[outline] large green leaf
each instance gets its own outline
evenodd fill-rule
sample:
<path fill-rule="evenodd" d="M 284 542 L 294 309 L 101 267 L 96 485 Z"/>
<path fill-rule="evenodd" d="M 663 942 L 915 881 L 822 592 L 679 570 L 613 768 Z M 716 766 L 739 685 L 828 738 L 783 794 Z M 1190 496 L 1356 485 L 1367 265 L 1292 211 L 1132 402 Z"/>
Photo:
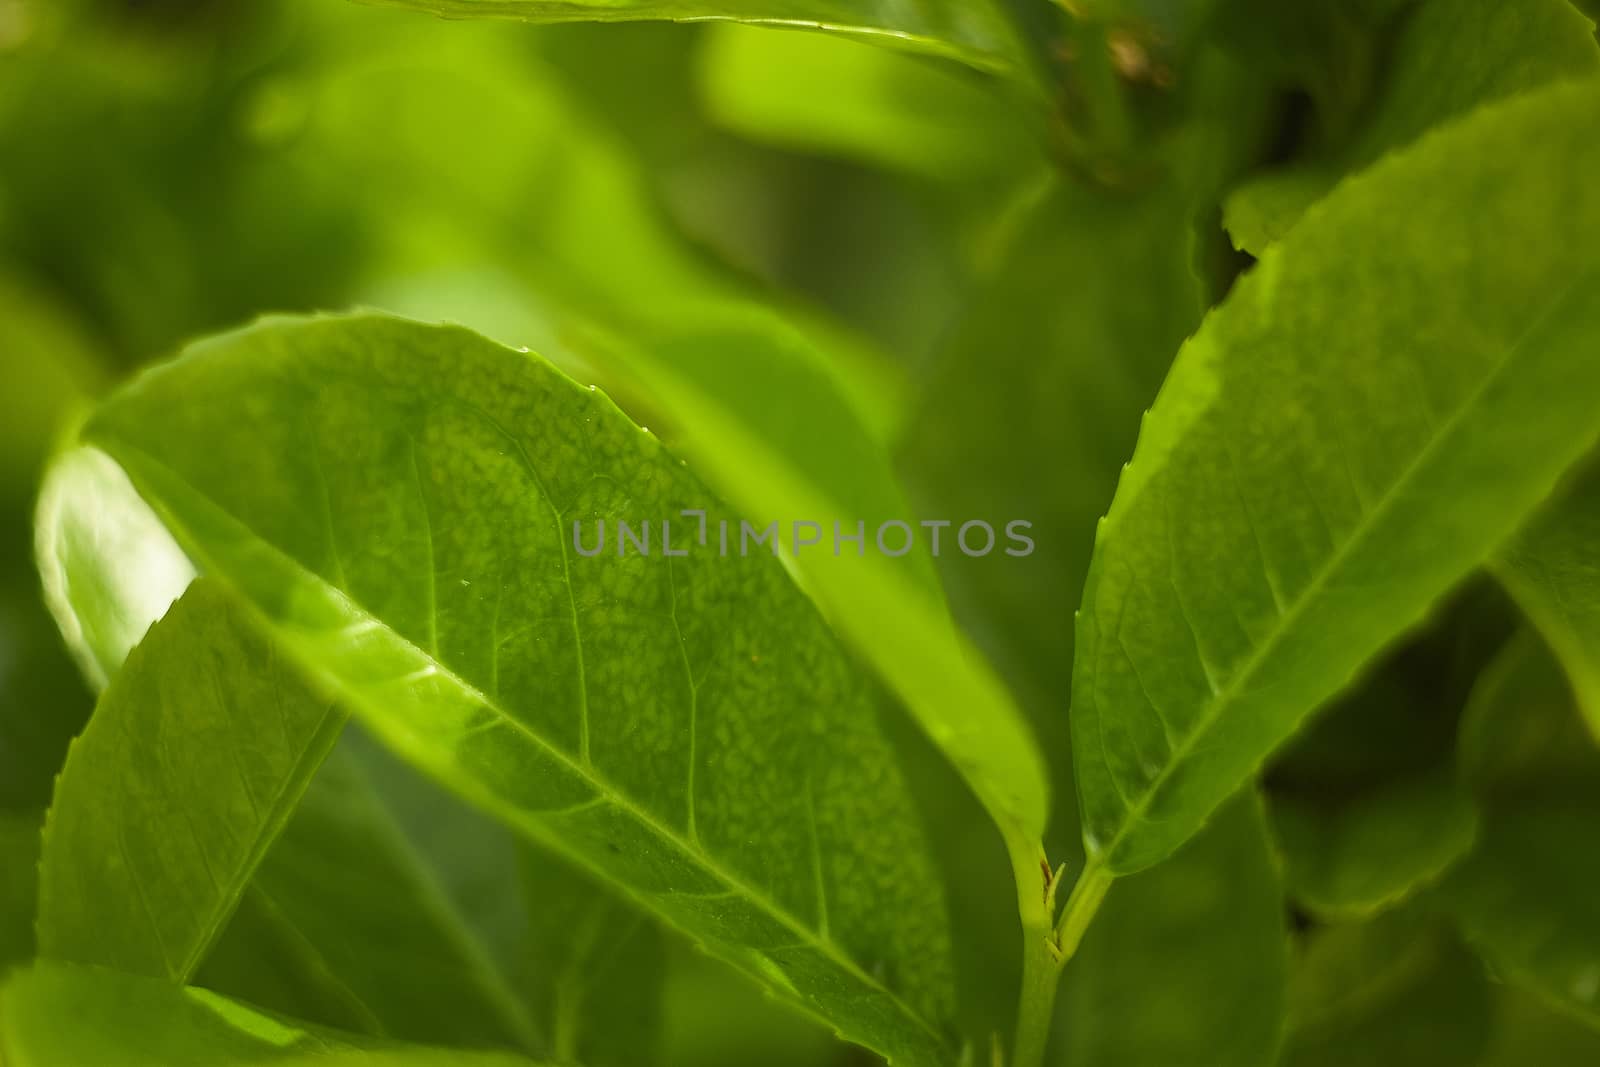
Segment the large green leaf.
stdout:
<path fill-rule="evenodd" d="M 1177 1062 L 1199 1067 L 1267 1067 L 1275 1062 L 1282 1032 L 1287 980 L 1288 946 L 1280 882 L 1271 853 L 1259 798 L 1248 793 L 1237 798 L 1167 864 L 1115 883 L 1065 974 L 1060 1023 L 1062 1030 L 1059 1063 L 1103 1067 L 1170 1067 Z"/>
<path fill-rule="evenodd" d="M 1528 632 L 1507 648 L 1484 673 L 1461 731 L 1462 770 L 1475 785 L 1483 810 L 1483 829 L 1476 849 L 1443 886 L 1444 899 L 1468 938 L 1504 980 L 1524 988 L 1592 1026 L 1600 1026 L 1600 920 L 1587 887 L 1600 875 L 1600 862 L 1587 843 L 1600 816 L 1600 752 L 1585 731 L 1558 663 L 1534 634 Z"/>
<path fill-rule="evenodd" d="M 361 1038 L 313 1029 L 204 990 L 90 967 L 45 963 L 13 975 L 0 989 L 0 1058 L 9 1067 L 83 1067 L 90 1064 L 115 1064 L 119 1067 L 234 1067 L 247 1064 L 300 1067 L 534 1067 L 532 1062 L 517 1056 L 370 1043 Z"/>
<path fill-rule="evenodd" d="M 502 17 L 534 22 L 617 21 L 736 22 L 832 32 L 925 53 L 953 58 L 980 68 L 1030 77 L 1022 46 L 999 5 L 992 0 L 927 0 L 910 6 L 893 0 L 368 0 L 377 3 L 419 9 L 453 17 Z"/>
<path fill-rule="evenodd" d="M 1600 325 L 1600 187 L 1576 178 L 1600 159 L 1600 87 L 1581 85 L 1550 90 L 1480 114 L 1347 184 L 1258 264 L 1180 354 L 1151 412 L 1098 539 L 1078 622 L 1072 726 L 1086 841 L 1095 862 L 1114 874 L 1136 871 L 1170 854 L 1320 704 L 1344 686 L 1358 668 L 1513 531 L 1600 432 L 1589 398 L 1600 377 L 1589 346 Z M 1511 230 L 1519 234 L 1515 252 L 1501 246 Z"/>
<path fill-rule="evenodd" d="M 296 661 L 338 692 L 384 742 L 455 790 L 618 886 L 795 1005 L 900 1063 L 942 1062 L 950 982 L 942 901 L 890 749 L 876 730 L 869 691 L 765 546 L 721 558 L 677 525 L 672 557 L 661 555 L 661 521 L 703 506 L 712 524 L 729 517 L 686 470 L 593 390 L 582 389 L 539 360 L 458 330 L 366 317 L 274 322 L 201 344 L 113 397 L 84 432 L 120 462 L 192 556 L 252 600 Z M 618 521 L 654 525 L 654 555 L 617 554 Z M 598 519 L 611 523 L 606 552 L 588 558 L 570 542 L 579 521 L 591 546 Z"/>
<path fill-rule="evenodd" d="M 217 584 L 198 582 L 130 657 L 103 695 L 89 725 L 71 747 L 46 824 L 40 869 L 39 950 L 46 957 L 108 966 L 132 973 L 188 980 L 226 922 L 257 865 L 282 828 L 345 720 L 329 701 L 308 691 L 289 663 L 247 623 L 235 602 Z"/>
<path fill-rule="evenodd" d="M 1564 79 L 1600 72 L 1600 56 L 1591 25 L 1564 0 L 1431 0 L 1406 19 L 1387 61 L 1387 73 L 1369 117 L 1349 141 L 1311 160 L 1255 177 L 1231 194 L 1225 206 L 1225 222 L 1237 245 L 1257 255 L 1289 231 L 1312 203 L 1326 195 L 1345 174 L 1357 172 L 1389 153 L 1405 147 L 1431 129 L 1482 106 Z"/>
<path fill-rule="evenodd" d="M 1494 570 L 1563 664 L 1577 694 L 1579 706 L 1595 736 L 1600 739 L 1600 476 L 1589 470 L 1540 513 L 1505 551 Z"/>

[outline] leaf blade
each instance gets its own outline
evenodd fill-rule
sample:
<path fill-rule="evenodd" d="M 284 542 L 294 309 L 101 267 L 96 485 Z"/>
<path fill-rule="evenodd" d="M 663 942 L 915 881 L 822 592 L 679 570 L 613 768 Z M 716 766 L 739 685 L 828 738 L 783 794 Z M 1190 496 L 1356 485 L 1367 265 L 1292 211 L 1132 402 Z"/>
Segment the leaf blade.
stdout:
<path fill-rule="evenodd" d="M 336 690 L 388 746 L 475 803 L 622 888 L 802 1010 L 827 1019 L 847 1037 L 910 1063 L 942 1063 L 947 1051 L 940 1021 L 950 988 L 940 905 L 893 762 L 871 722 L 867 693 L 775 561 L 575 556 L 562 513 L 657 519 L 704 500 L 704 489 L 605 401 L 539 362 L 461 331 L 365 316 L 268 324 L 201 345 L 111 400 L 86 431 L 121 462 L 184 546 L 260 608 L 295 659 Z M 237 396 L 242 374 L 256 394 L 313 423 L 266 421 L 244 434 L 206 425 L 204 396 Z M 200 420 L 181 427 L 163 416 L 173 389 Z M 282 447 L 259 451 L 261 433 L 289 433 Z M 697 703 L 717 731 L 694 730 Z M 871 825 L 856 819 L 870 796 Z M 757 608 L 728 613 L 724 599 Z"/>
<path fill-rule="evenodd" d="M 331 702 L 307 693 L 219 587 L 200 581 L 135 650 L 105 693 L 89 726 L 71 748 L 45 825 L 40 871 L 38 934 L 41 955 L 185 982 L 193 975 L 344 723 Z M 283 741 L 275 747 L 245 748 L 238 737 L 258 737 L 246 725 L 257 700 L 280 716 L 272 729 Z"/>
<path fill-rule="evenodd" d="M 1600 276 L 1582 243 L 1518 260 L 1434 260 L 1436 248 L 1470 248 L 1478 229 L 1450 217 L 1437 190 L 1468 174 L 1484 214 L 1566 243 L 1574 226 L 1600 230 L 1600 200 L 1566 181 L 1567 168 L 1587 151 L 1595 88 L 1581 85 L 1546 91 L 1484 114 L 1349 184 L 1264 260 L 1182 352 L 1150 415 L 1099 538 L 1080 616 L 1072 733 L 1090 851 L 1115 874 L 1135 871 L 1167 855 L 1315 706 L 1341 688 L 1360 665 L 1505 538 L 1594 440 L 1595 426 L 1583 405 L 1559 402 L 1588 365 L 1579 355 L 1600 324 Z M 1455 316 L 1448 303 L 1468 283 L 1496 294 Z M 1366 412 L 1365 448 L 1354 451 L 1342 411 Z M 1403 309 L 1377 292 L 1400 277 L 1411 287 Z M 1150 642 L 1136 651 L 1122 641 L 1125 624 Z M 1543 190 L 1545 211 L 1521 210 L 1532 189 Z M 1344 369 L 1338 381 L 1317 374 L 1324 361 Z M 1417 411 L 1383 400 L 1416 396 Z"/>

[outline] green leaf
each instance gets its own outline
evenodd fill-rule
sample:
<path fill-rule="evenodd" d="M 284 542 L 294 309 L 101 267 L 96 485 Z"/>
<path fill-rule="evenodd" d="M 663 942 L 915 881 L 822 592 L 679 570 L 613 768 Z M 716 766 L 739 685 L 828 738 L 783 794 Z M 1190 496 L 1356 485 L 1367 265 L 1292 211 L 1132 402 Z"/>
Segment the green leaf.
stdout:
<path fill-rule="evenodd" d="M 134 651 L 102 697 L 89 725 L 70 750 L 44 830 L 38 917 L 39 950 L 43 956 L 187 981 L 232 912 L 247 883 L 343 725 L 344 716 L 311 692 L 219 586 L 200 581 Z"/>
<path fill-rule="evenodd" d="M 999 5 L 990 0 L 930 0 L 910 6 L 891 0 L 620 0 L 368 0 L 379 4 L 417 9 L 451 17 L 501 17 L 533 22 L 632 21 L 729 22 L 824 31 L 965 62 L 977 68 L 1030 78 L 1022 46 Z"/>
<path fill-rule="evenodd" d="M 1349 141 L 1319 158 L 1251 179 L 1230 195 L 1225 205 L 1225 224 L 1238 247 L 1257 255 L 1292 229 L 1310 205 L 1325 196 L 1341 179 L 1414 142 L 1430 130 L 1484 106 L 1565 79 L 1585 76 L 1600 71 L 1600 55 L 1591 24 L 1565 0 L 1430 0 L 1406 19 L 1388 62 L 1388 72 L 1367 121 Z"/>
<path fill-rule="evenodd" d="M 1484 674 L 1462 729 L 1463 768 L 1478 788 L 1483 806 L 1483 827 L 1477 847 L 1443 887 L 1444 898 L 1468 939 L 1504 980 L 1522 987 L 1593 1026 L 1600 1025 L 1600 922 L 1587 887 L 1600 873 L 1595 852 L 1585 846 L 1600 815 L 1600 753 L 1584 732 L 1569 689 L 1549 651 L 1530 633 L 1509 647 Z"/>
<path fill-rule="evenodd" d="M 1071 724 L 1089 853 L 1110 873 L 1131 873 L 1168 855 L 1318 706 L 1344 686 L 1359 667 L 1507 537 L 1597 436 L 1589 394 L 1600 379 L 1588 342 L 1600 327 L 1600 279 L 1592 249 L 1600 237 L 1600 189 L 1572 178 L 1600 160 L 1600 89 L 1584 85 L 1545 91 L 1481 114 L 1346 185 L 1259 263 L 1180 354 L 1146 423 L 1099 537 L 1079 619 Z M 1495 232 L 1518 231 L 1519 255 L 1489 255 Z"/>
<path fill-rule="evenodd" d="M 1419 1067 L 1465 1067 L 1480 1062 L 1490 1031 L 1490 990 L 1480 965 L 1448 929 L 1431 917 L 1403 910 L 1385 914 L 1371 923 L 1342 925 L 1313 930 L 1294 960 L 1290 990 L 1291 1020 L 1283 1064 L 1287 1067 L 1362 1067 L 1373 1064 L 1410 1064 Z"/>
<path fill-rule="evenodd" d="M 1442 767 L 1414 779 L 1399 781 L 1333 806 L 1317 798 L 1280 797 L 1271 807 L 1273 831 L 1285 857 L 1285 880 L 1291 896 L 1317 915 L 1345 918 L 1370 914 L 1392 905 L 1434 881 L 1470 849 L 1475 833 L 1475 813 L 1465 792 L 1457 785 L 1453 768 Z"/>
<path fill-rule="evenodd" d="M 233 1067 L 246 1064 L 288 1067 L 533 1067 L 532 1061 L 509 1055 L 390 1045 L 372 1045 L 356 1037 L 318 1030 L 278 1018 L 206 990 L 89 967 L 44 963 L 15 974 L 0 989 L 0 1055 L 8 1067 L 56 1067 L 113 1063 L 121 1067 Z"/>
<path fill-rule="evenodd" d="M 84 432 L 122 464 L 192 556 L 255 603 L 294 658 L 338 693 L 384 742 L 456 791 L 619 887 L 802 1010 L 829 1021 L 846 1037 L 908 1064 L 943 1062 L 950 983 L 942 901 L 891 753 L 874 725 L 869 691 L 775 560 L 698 552 L 683 558 L 660 556 L 661 521 L 703 506 L 713 526 L 728 515 L 680 464 L 593 390 L 584 390 L 541 362 L 459 330 L 366 317 L 271 322 L 201 344 L 108 400 Z M 656 556 L 616 555 L 617 521 L 654 523 Z M 570 547 L 576 521 L 591 546 L 599 518 L 611 523 L 607 552 L 587 558 Z M 693 545 L 679 525 L 674 552 Z"/>
<path fill-rule="evenodd" d="M 1388 652 L 1361 683 L 1318 714 L 1271 763 L 1264 774 L 1275 841 L 1284 863 L 1289 894 L 1299 907 L 1321 918 L 1351 919 L 1386 909 L 1431 885 L 1470 848 L 1476 831 L 1476 810 L 1458 780 L 1456 752 L 1459 719 L 1482 663 L 1496 654 L 1516 625 L 1515 610 L 1491 582 L 1479 579 L 1440 608 L 1426 629 Z"/>
<path fill-rule="evenodd" d="M 1236 799 L 1165 865 L 1114 883 L 1064 976 L 1059 1063 L 1118 1067 L 1170 1067 L 1175 1063 L 1260 1067 L 1275 1063 L 1281 1036 L 1287 977 L 1288 949 L 1279 877 L 1271 856 L 1259 798 L 1249 792 Z"/>
<path fill-rule="evenodd" d="M 34 928 L 42 814 L 0 811 L 0 976 L 13 966 L 31 960 L 35 949 Z"/>
<path fill-rule="evenodd" d="M 718 126 L 759 142 L 805 151 L 819 151 L 861 161 L 939 183 L 1007 181 L 1039 169 L 1044 162 L 1038 142 L 1013 105 L 991 87 L 915 58 L 822 35 L 769 33 L 747 27 L 723 26 L 708 35 L 699 57 L 699 91 L 710 117 Z M 811 91 L 818 84 L 829 85 L 826 94 Z"/>
<path fill-rule="evenodd" d="M 1578 705 L 1596 738 L 1600 740 L 1600 478 L 1592 469 L 1537 515 L 1504 552 L 1494 571 L 1564 665 L 1578 698 Z"/>
<path fill-rule="evenodd" d="M 520 999 L 380 800 L 355 756 L 341 746 L 323 763 L 285 829 L 261 863 L 246 893 L 244 926 L 229 929 L 196 978 L 200 983 L 271 1009 L 382 1035 L 451 1045 L 538 1048 L 541 1040 Z"/>

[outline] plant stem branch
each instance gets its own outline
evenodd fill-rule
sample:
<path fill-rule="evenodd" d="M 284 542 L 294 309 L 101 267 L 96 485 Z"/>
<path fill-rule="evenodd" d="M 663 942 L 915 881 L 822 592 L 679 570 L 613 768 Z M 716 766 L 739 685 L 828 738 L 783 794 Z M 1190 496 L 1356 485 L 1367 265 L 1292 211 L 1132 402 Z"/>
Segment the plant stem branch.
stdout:
<path fill-rule="evenodd" d="M 1061 967 L 1074 955 L 1084 935 L 1097 912 L 1114 877 L 1103 870 L 1097 862 L 1091 860 L 1074 884 L 1055 930 L 1055 943 L 1058 957 L 1057 966 Z"/>

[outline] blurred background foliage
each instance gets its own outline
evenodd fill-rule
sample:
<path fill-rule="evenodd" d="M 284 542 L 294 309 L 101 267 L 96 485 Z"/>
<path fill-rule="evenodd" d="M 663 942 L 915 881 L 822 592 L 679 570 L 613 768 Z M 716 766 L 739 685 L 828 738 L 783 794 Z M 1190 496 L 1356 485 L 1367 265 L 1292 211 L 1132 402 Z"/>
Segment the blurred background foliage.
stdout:
<path fill-rule="evenodd" d="M 560 26 L 451 22 L 330 0 L 0 0 L 0 805 L 5 833 L 38 818 L 66 745 L 92 704 L 40 602 L 29 534 L 39 471 L 57 436 L 89 398 L 188 340 L 268 313 L 373 306 L 429 320 L 450 319 L 546 355 L 673 441 L 671 417 L 607 358 L 606 336 L 661 340 L 731 329 L 752 361 L 769 345 L 799 345 L 824 363 L 867 427 L 893 449 L 921 515 L 1032 519 L 1040 552 L 1026 570 L 955 556 L 939 562 L 956 613 L 1031 714 L 1057 775 L 1050 855 L 1075 870 L 1080 856 L 1064 712 L 1071 667 L 1072 620 L 1098 519 L 1172 355 L 1248 262 L 1221 228 L 1223 198 L 1249 176 L 1303 160 L 1339 159 L 1371 120 L 1408 0 L 1147 2 L 1148 37 L 1107 40 L 1087 0 L 1076 23 L 1048 4 L 1011 0 L 1040 65 L 1059 81 L 1052 109 L 1016 98 L 974 72 L 825 36 L 726 26 Z M 1192 1042 L 1207 998 L 1282 997 L 1290 1020 L 1285 1057 L 1294 1064 L 1516 1062 L 1519 1047 L 1561 1049 L 1549 1063 L 1599 1062 L 1595 1035 L 1490 982 L 1447 926 L 1379 913 L 1399 890 L 1314 861 L 1367 820 L 1405 827 L 1441 871 L 1471 844 L 1472 807 L 1464 794 L 1436 791 L 1478 671 L 1516 628 L 1515 612 L 1491 589 L 1473 587 L 1322 717 L 1267 773 L 1264 807 L 1242 800 L 1168 867 L 1126 881 L 1069 976 L 1062 1017 L 1126 1016 L 1125 989 L 1169 1021 L 1117 1062 L 1153 1063 Z M 1007 1032 L 1016 995 L 1015 913 L 999 841 L 957 779 L 911 726 L 890 716 L 949 879 L 966 1032 Z M 814 1065 L 858 1057 L 668 938 L 657 1002 L 664 1063 Z M 1297 934 L 1282 989 L 1233 988 L 1173 959 L 1226 956 L 1195 939 L 1267 939 L 1286 921 Z M 1210 929 L 1195 903 L 1230 899 L 1230 877 L 1260 886 L 1262 824 L 1271 827 L 1290 899 L 1256 900 L 1258 923 Z M 1417 1043 L 1438 1017 L 1474 1019 L 1452 1042 Z M 1078 1062 L 1095 1062 L 1097 1030 L 1068 1026 Z M 1383 995 L 1347 1003 L 1324 992 L 1370 981 Z M 1100 960 L 1097 984 L 1073 976 Z"/>

